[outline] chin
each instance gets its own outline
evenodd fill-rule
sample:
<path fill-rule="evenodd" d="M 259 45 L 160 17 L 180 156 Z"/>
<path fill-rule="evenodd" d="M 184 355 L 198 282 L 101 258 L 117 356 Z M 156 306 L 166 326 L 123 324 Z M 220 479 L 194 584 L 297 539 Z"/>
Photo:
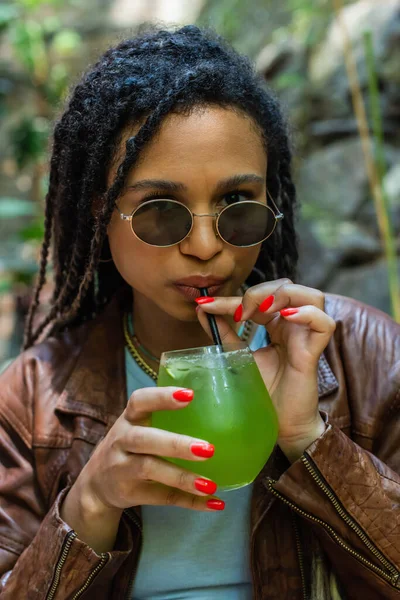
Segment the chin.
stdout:
<path fill-rule="evenodd" d="M 172 316 L 178 320 L 184 322 L 198 322 L 198 320 L 196 312 L 196 305 L 190 304 L 185 307 L 182 307 L 182 309 L 178 311 L 175 312 L 177 313 L 170 316 Z"/>

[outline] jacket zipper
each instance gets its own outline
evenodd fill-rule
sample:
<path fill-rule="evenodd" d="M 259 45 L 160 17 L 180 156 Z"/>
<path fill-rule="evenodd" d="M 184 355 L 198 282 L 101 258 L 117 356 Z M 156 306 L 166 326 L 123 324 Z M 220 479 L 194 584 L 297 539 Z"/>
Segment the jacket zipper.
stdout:
<path fill-rule="evenodd" d="M 61 572 L 63 566 L 66 561 L 70 548 L 73 542 L 77 535 L 74 531 L 70 531 L 67 535 L 62 547 L 61 554 L 56 566 L 55 570 L 52 584 L 50 589 L 47 595 L 46 600 L 53 600 L 59 583 Z"/>
<path fill-rule="evenodd" d="M 84 593 L 91 583 L 93 579 L 102 569 L 110 559 L 111 557 L 110 553 L 101 553 L 101 559 L 99 563 L 91 573 L 84 584 L 76 593 L 72 598 L 72 600 L 76 600 Z"/>
<path fill-rule="evenodd" d="M 342 506 L 330 487 L 326 484 L 316 466 L 306 452 L 301 459 L 317 484 L 324 492 L 328 497 L 341 517 L 353 530 L 368 548 L 386 568 L 392 575 L 393 585 L 396 585 L 397 580 L 399 577 L 399 573 L 395 567 L 390 563 L 376 547 L 357 523 L 349 515 Z"/>
<path fill-rule="evenodd" d="M 74 531 L 70 531 L 67 535 L 62 548 L 61 554 L 56 566 L 52 585 L 46 598 L 46 600 L 53 600 L 59 584 L 62 569 L 66 561 L 68 554 L 73 542 L 77 535 Z M 89 586 L 96 574 L 103 568 L 110 558 L 110 553 L 102 553 L 100 562 L 89 576 L 84 584 L 72 598 L 72 600 L 76 600 Z"/>
<path fill-rule="evenodd" d="M 396 588 L 399 577 L 399 573 L 396 569 L 381 553 L 372 543 L 356 522 L 347 514 L 334 494 L 328 487 L 314 466 L 309 456 L 305 453 L 301 459 L 317 484 L 324 492 L 331 501 L 335 509 L 348 526 L 358 535 L 363 542 L 385 567 L 387 571 L 377 566 L 347 544 L 335 531 L 328 523 L 303 510 L 273 488 L 276 481 L 268 478 L 268 490 L 299 514 L 308 519 L 323 526 L 340 546 L 365 565 Z"/>
<path fill-rule="evenodd" d="M 131 509 L 126 509 L 123 511 L 139 530 L 142 535 L 142 525 L 140 521 L 135 512 Z M 135 578 L 138 566 L 138 561 L 136 561 L 136 565 L 132 572 L 130 576 L 129 583 L 126 596 L 126 600 L 131 600 L 134 583 Z"/>
<path fill-rule="evenodd" d="M 306 589 L 306 585 L 305 576 L 303 555 L 300 537 L 298 526 L 294 512 L 292 510 L 292 518 L 295 535 L 297 552 L 298 556 L 299 566 L 302 585 L 302 592 L 303 600 L 308 600 Z"/>

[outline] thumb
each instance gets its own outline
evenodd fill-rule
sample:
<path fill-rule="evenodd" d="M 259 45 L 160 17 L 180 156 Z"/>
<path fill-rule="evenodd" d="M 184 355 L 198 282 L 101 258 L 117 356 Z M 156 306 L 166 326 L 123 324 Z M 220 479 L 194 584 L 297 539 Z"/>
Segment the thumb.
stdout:
<path fill-rule="evenodd" d="M 214 315 L 222 343 L 236 343 L 241 342 L 240 338 L 235 331 L 229 324 L 223 316 L 218 316 Z M 203 328 L 212 341 L 214 341 L 212 335 L 211 330 L 208 319 L 208 318 L 212 316 L 204 312 L 200 306 L 197 310 L 197 315 L 200 323 Z"/>

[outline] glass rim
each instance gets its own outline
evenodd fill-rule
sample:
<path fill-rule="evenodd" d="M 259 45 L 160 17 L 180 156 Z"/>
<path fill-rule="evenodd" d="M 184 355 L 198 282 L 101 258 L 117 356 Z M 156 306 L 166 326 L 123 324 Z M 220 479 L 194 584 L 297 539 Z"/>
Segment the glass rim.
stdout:
<path fill-rule="evenodd" d="M 251 351 L 247 343 L 243 341 L 237 341 L 239 342 L 223 343 L 222 346 L 222 353 L 219 346 L 215 345 L 203 346 L 178 350 L 166 351 L 161 354 L 160 363 L 164 360 L 181 356 L 184 357 L 190 357 L 194 355 L 210 355 L 215 354 L 219 355 L 240 350 L 248 350 L 251 354 Z"/>

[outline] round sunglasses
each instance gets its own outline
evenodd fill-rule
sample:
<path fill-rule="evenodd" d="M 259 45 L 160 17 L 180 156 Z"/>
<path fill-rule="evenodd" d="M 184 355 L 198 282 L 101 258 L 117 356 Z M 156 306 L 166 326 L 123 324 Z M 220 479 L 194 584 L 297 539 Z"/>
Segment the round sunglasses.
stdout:
<path fill-rule="evenodd" d="M 248 200 L 242 201 L 226 206 L 220 212 L 199 214 L 194 213 L 185 205 L 178 201 L 170 199 L 159 199 L 149 200 L 139 206 L 130 214 L 125 214 L 116 206 L 122 220 L 130 221 L 132 231 L 135 236 L 143 242 L 151 246 L 162 247 L 169 247 L 180 243 L 191 234 L 194 223 L 194 217 L 211 217 L 215 219 L 215 227 L 216 235 L 230 245 L 237 247 L 249 247 L 260 244 L 272 234 L 277 224 L 284 216 L 278 209 L 270 196 L 269 196 L 274 206 L 276 213 L 268 206 L 258 201 Z"/>

